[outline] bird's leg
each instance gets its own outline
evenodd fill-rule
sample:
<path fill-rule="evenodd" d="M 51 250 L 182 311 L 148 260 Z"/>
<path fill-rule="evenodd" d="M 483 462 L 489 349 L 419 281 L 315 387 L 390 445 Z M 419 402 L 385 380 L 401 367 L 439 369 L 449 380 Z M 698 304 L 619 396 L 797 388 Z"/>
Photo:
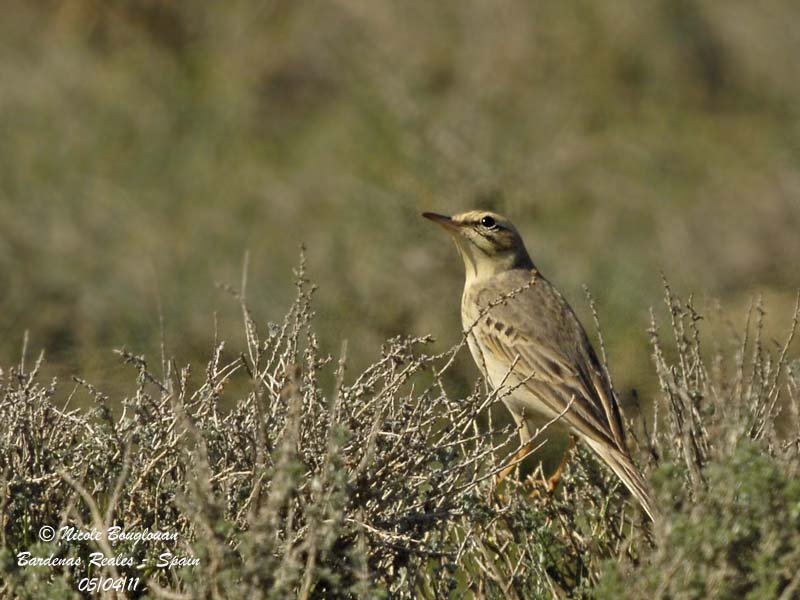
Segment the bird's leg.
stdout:
<path fill-rule="evenodd" d="M 530 440 L 515 454 L 509 465 L 502 470 L 495 481 L 495 488 L 497 488 L 514 470 L 522 460 L 526 457 L 534 450 L 536 445 L 533 440 Z"/>
<path fill-rule="evenodd" d="M 563 470 L 566 466 L 569 460 L 572 451 L 576 445 L 576 437 L 571 434 L 569 444 L 556 471 L 545 481 L 545 485 L 549 493 L 553 494 L 556 490 L 560 482 Z"/>

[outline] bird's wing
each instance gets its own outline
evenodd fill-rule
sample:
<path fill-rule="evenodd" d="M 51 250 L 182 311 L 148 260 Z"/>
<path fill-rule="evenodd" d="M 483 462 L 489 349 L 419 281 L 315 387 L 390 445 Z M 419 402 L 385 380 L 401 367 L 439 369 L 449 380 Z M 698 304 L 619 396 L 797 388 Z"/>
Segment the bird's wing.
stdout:
<path fill-rule="evenodd" d="M 519 385 L 531 393 L 531 402 L 538 401 L 554 416 L 564 412 L 563 419 L 575 432 L 598 442 L 615 446 L 627 454 L 623 427 L 617 403 L 594 351 L 577 317 L 562 296 L 543 278 L 535 284 L 498 304 L 491 293 L 478 292 L 477 303 L 483 314 L 475 325 L 474 334 L 490 357 L 499 358 L 501 363 L 514 366 L 504 385 Z M 514 394 L 518 398 L 525 394 Z"/>

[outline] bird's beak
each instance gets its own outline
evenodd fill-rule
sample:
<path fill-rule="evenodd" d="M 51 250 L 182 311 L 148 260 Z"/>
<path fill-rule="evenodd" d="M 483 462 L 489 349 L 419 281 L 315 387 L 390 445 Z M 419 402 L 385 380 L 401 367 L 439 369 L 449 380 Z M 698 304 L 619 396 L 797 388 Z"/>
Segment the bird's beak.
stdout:
<path fill-rule="evenodd" d="M 423 212 L 422 216 L 440 225 L 451 233 L 457 232 L 459 229 L 459 223 L 455 222 L 452 218 L 448 216 L 430 212 Z"/>

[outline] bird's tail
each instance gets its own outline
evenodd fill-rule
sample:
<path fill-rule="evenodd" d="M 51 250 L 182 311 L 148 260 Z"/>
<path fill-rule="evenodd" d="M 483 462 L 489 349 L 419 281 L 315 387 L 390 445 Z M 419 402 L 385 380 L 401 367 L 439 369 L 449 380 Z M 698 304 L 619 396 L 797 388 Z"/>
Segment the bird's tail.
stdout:
<path fill-rule="evenodd" d="M 649 490 L 648 486 L 640 472 L 627 454 L 618 449 L 609 447 L 595 441 L 586 439 L 587 443 L 602 460 L 611 468 L 642 507 L 652 522 L 657 518 L 658 512 Z"/>

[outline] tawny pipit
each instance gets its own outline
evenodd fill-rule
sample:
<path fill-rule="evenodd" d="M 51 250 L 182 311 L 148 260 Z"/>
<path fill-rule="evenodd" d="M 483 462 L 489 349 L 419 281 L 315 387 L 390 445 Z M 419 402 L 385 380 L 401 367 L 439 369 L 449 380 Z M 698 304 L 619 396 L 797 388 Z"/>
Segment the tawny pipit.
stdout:
<path fill-rule="evenodd" d="M 553 420 L 550 427 L 583 440 L 615 473 L 638 501 L 650 518 L 654 520 L 655 509 L 642 476 L 629 456 L 619 407 L 611 387 L 583 328 L 571 307 L 554 286 L 539 273 L 531 260 L 518 231 L 505 217 L 487 211 L 472 211 L 449 217 L 433 213 L 422 213 L 425 217 L 443 226 L 452 236 L 466 266 L 466 279 L 461 308 L 462 321 L 473 358 L 488 381 L 498 392 L 517 423 L 523 445 L 528 443 L 542 420 Z"/>

